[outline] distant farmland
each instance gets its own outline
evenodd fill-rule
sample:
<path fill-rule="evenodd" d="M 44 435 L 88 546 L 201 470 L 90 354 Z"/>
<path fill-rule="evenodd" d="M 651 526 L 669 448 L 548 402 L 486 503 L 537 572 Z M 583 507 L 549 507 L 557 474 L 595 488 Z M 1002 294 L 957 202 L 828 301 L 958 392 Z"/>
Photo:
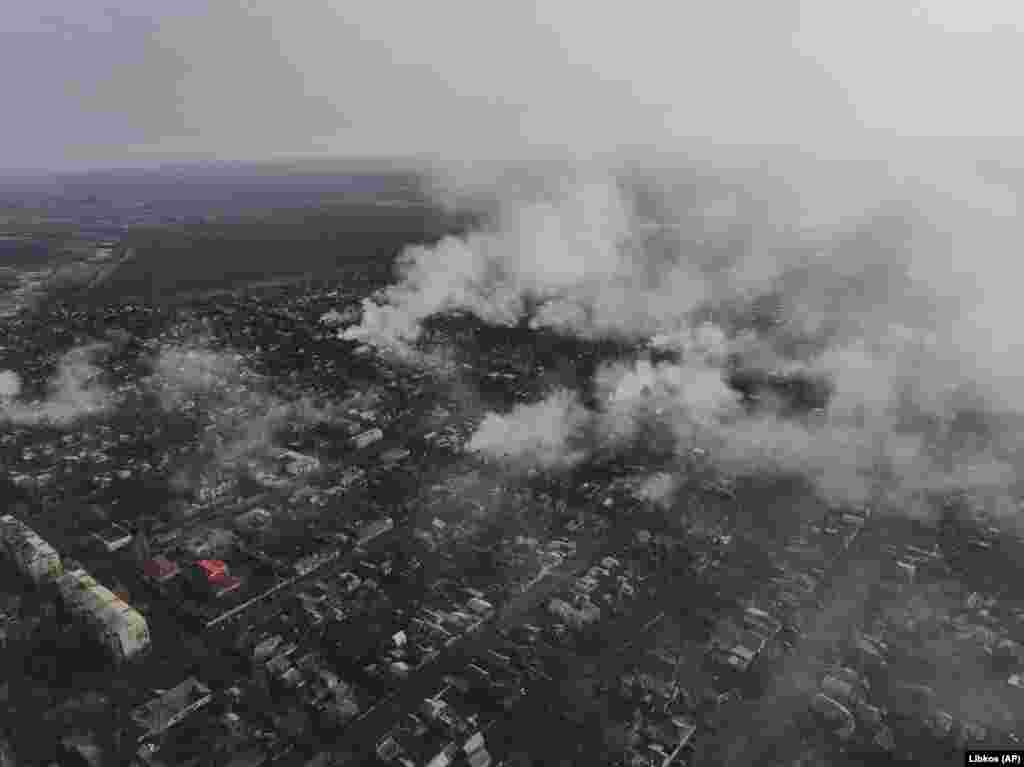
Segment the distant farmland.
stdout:
<path fill-rule="evenodd" d="M 55 177 L 42 195 L 48 206 L 43 217 L 25 207 L 33 189 L 11 188 L 7 194 L 21 206 L 9 207 L 5 231 L 0 215 L 0 234 L 16 235 L 0 241 L 0 265 L 20 269 L 59 263 L 67 265 L 64 276 L 48 285 L 46 292 L 53 299 L 107 303 L 126 300 L 169 301 L 191 294 L 234 289 L 251 283 L 333 278 L 356 274 L 373 286 L 390 280 L 393 257 L 407 245 L 433 242 L 447 234 L 465 231 L 470 217 L 443 212 L 430 202 L 421 173 L 382 162 L 293 162 L 170 166 L 152 169 L 95 171 Z M 109 269 L 87 262 L 92 253 L 81 253 L 72 245 L 76 239 L 107 239 L 121 240 Z M 108 235 L 96 227 L 107 222 L 114 231 Z"/>
<path fill-rule="evenodd" d="M 45 263 L 52 253 L 52 245 L 46 239 L 30 237 L 0 235 L 0 267 L 30 267 L 40 264 Z"/>
<path fill-rule="evenodd" d="M 468 221 L 423 204 L 387 205 L 349 203 L 314 209 L 292 209 L 263 216 L 174 227 L 154 227 L 131 231 L 124 242 L 136 255 L 88 293 L 90 300 L 114 301 L 128 297 L 167 301 L 180 293 L 233 288 L 257 281 L 308 275 L 314 278 L 335 277 L 344 272 L 358 271 L 368 282 L 382 284 L 390 279 L 393 259 L 408 244 L 433 242 L 447 234 L 465 231 Z"/>

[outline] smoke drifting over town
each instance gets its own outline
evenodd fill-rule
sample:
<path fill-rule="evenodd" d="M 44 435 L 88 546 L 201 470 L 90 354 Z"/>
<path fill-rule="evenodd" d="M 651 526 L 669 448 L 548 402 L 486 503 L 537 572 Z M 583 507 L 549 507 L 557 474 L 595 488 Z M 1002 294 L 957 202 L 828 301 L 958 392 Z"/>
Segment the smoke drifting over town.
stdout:
<path fill-rule="evenodd" d="M 1024 408 L 1014 380 L 1016 362 L 997 350 L 1015 345 L 1007 325 L 1013 314 L 995 254 L 1013 252 L 1020 226 L 984 200 L 989 187 L 965 165 L 949 176 L 845 178 L 833 167 L 835 184 L 860 184 L 862 200 L 877 189 L 874 207 L 806 204 L 816 163 L 803 161 L 803 178 L 774 180 L 755 169 L 710 182 L 694 169 L 676 169 L 656 177 L 635 172 L 596 176 L 590 167 L 505 189 L 486 230 L 409 249 L 400 259 L 397 282 L 364 305 L 363 321 L 344 335 L 392 350 L 412 349 L 429 315 L 466 310 L 488 323 L 546 328 L 580 338 L 614 338 L 642 342 L 676 357 L 673 362 L 620 364 L 601 369 L 596 382 L 603 403 L 589 411 L 567 392 L 486 420 L 471 446 L 488 455 L 549 466 L 572 465 L 584 459 L 584 432 L 608 444 L 629 445 L 646 420 L 668 424 L 680 449 L 697 445 L 712 451 L 723 470 L 741 473 L 770 469 L 807 475 L 833 501 L 864 503 L 883 485 L 891 504 L 914 510 L 929 493 L 968 488 L 1009 523 L 1019 436 L 1000 416 Z M 805 376 L 831 392 L 823 413 L 796 418 L 767 396 L 751 411 L 726 381 L 736 365 L 763 376 Z M 778 193 L 765 202 L 758 195 L 774 186 Z"/>
<path fill-rule="evenodd" d="M 319 407 L 308 397 L 298 393 L 293 396 L 278 395 L 271 391 L 266 380 L 251 369 L 245 357 L 229 349 L 212 348 L 199 340 L 191 344 L 164 346 L 153 362 L 149 385 L 166 410 L 192 412 L 200 415 L 208 426 L 206 443 L 207 457 L 203 471 L 215 472 L 249 460 L 258 461 L 272 457 L 275 450 L 280 448 L 281 434 L 287 430 L 330 420 L 338 415 L 334 409 Z"/>
<path fill-rule="evenodd" d="M 497 458 L 526 464 L 533 468 L 567 468 L 586 458 L 585 450 L 571 446 L 572 441 L 578 438 L 588 419 L 588 414 L 570 391 L 559 390 L 540 403 L 518 406 L 508 415 L 488 414 L 468 445 L 469 449 Z"/>
<path fill-rule="evenodd" d="M 21 379 L 15 371 L 0 371 L 0 423 L 6 422 L 18 425 L 32 425 L 49 424 L 60 427 L 68 427 L 80 418 L 102 413 L 110 409 L 115 403 L 115 395 L 102 381 L 103 370 L 96 365 L 95 356 L 105 349 L 100 343 L 72 348 L 62 356 L 58 363 L 55 374 L 49 382 L 45 396 L 41 399 L 26 401 L 18 397 L 22 392 Z"/>
<path fill-rule="evenodd" d="M 437 204 L 473 229 L 437 240 L 385 229 L 404 201 L 360 198 L 348 222 L 348 182 L 315 216 L 296 215 L 274 239 L 276 210 L 235 226 L 214 210 L 164 228 L 161 206 L 133 208 L 123 235 L 164 260 L 181 257 L 182 280 L 139 274 L 140 295 L 110 313 L 83 312 L 91 330 L 120 316 L 153 353 L 140 404 L 160 403 L 139 429 L 53 440 L 48 454 L 12 433 L 27 485 L 88 490 L 122 522 L 154 506 L 129 494 L 167 483 L 183 497 L 167 503 L 167 533 L 235 525 L 238 501 L 259 503 L 281 545 L 252 558 L 260 536 L 204 565 L 177 543 L 160 551 L 189 572 L 188 598 L 138 585 L 160 665 L 179 634 L 168 616 L 196 622 L 196 648 L 170 677 L 217 684 L 203 717 L 218 734 L 208 742 L 197 726 L 122 738 L 139 759 L 158 761 L 189 739 L 200 762 L 234 759 L 220 747 L 264 758 L 478 760 L 472 740 L 503 749 L 556 723 L 535 764 L 598 764 L 580 751 L 592 725 L 630 710 L 630 755 L 661 764 L 648 722 L 694 720 L 698 761 L 731 765 L 829 763 L 813 751 L 778 761 L 761 746 L 802 745 L 801 713 L 827 693 L 823 671 L 870 676 L 878 707 L 831 700 L 864 738 L 839 744 L 816 723 L 807 741 L 854 763 L 869 739 L 898 760 L 898 749 L 878 743 L 868 719 L 905 724 L 897 687 L 933 685 L 914 726 L 939 731 L 949 715 L 1008 730 L 1019 726 L 1024 670 L 1020 600 L 1011 576 L 1024 524 L 1024 341 L 1019 330 L 1024 114 L 1017 81 L 1024 68 L 1024 4 L 997 0 L 809 0 L 605 3 L 353 0 L 57 3 L 8 3 L 0 29 L 0 71 L 18 73 L 5 88 L 6 115 L 0 165 L 59 170 L 178 162 L 330 158 L 357 166 L 424 169 Z M 0 371 L 0 425 L 69 425 L 117 403 L 89 345 L 66 353 L 41 398 L 26 371 Z M 196 299 L 185 314 L 166 304 L 201 275 L 182 274 L 223 241 L 225 261 L 209 260 L 233 291 L 276 257 L 284 274 L 315 262 L 339 288 L 253 286 L 253 295 Z M 234 624 L 252 644 L 251 685 L 233 671 L 250 647 L 213 631 L 196 604 L 227 576 L 240 579 L 227 599 L 273 598 Z M 61 688 L 15 683 L 6 694 L 33 716 L 74 687 L 62 663 L 51 672 Z M 672 626 L 665 698 L 645 678 L 660 620 Z M 493 639 L 492 628 L 527 629 L 541 670 Z M 496 666 L 465 679 L 446 673 L 486 647 Z M 405 243 L 389 285 L 366 297 L 400 236 Z M 99 573 L 138 566 L 107 543 Z M 111 727 L 129 711 L 110 674 Z M 438 706 L 452 712 L 472 702 L 474 728 L 466 730 Z M 94 267 L 66 267 L 54 276 L 68 288 Z M 49 658 L 42 652 L 8 652 L 15 664 Z M 161 704 L 146 704 L 147 721 L 169 721 Z M 87 229 L 105 219 L 84 200 Z M 426 678 L 445 687 L 425 704 Z M 74 451 L 67 473 L 46 470 Z M 32 353 L 48 354 L 42 327 Z M 182 242 L 162 248 L 159 228 Z"/>

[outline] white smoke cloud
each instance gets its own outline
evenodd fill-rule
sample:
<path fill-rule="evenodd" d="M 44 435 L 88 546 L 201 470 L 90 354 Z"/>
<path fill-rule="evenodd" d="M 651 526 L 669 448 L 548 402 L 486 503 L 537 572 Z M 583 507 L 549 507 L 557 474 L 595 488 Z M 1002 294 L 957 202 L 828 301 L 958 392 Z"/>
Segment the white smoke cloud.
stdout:
<path fill-rule="evenodd" d="M 528 184 L 510 184 L 499 178 L 498 200 L 491 228 L 461 238 L 449 236 L 433 247 L 418 246 L 407 249 L 398 260 L 398 281 L 375 298 L 364 301 L 363 322 L 345 331 L 344 338 L 369 342 L 385 348 L 405 348 L 419 338 L 423 320 L 434 314 L 457 310 L 468 311 L 493 324 L 512 325 L 528 314 L 532 328 L 546 327 L 581 337 L 621 337 L 639 339 L 685 328 L 686 314 L 711 297 L 732 298 L 754 259 L 735 252 L 723 260 L 721 248 L 728 247 L 737 234 L 731 226 L 712 237 L 703 228 L 703 217 L 720 217 L 718 210 L 680 210 L 686 217 L 682 222 L 667 219 L 665 210 L 638 211 L 641 201 L 606 169 L 559 170 L 553 179 L 531 177 Z M 761 226 L 766 235 L 775 226 L 766 221 Z"/>
<path fill-rule="evenodd" d="M 806 474 L 832 499 L 864 501 L 886 473 L 889 497 L 896 505 L 964 483 L 994 508 L 1007 509 L 1018 439 L 1009 427 L 969 443 L 956 415 L 966 408 L 1024 413 L 1024 396 L 1014 382 L 1024 373 L 1015 326 L 1016 298 L 1003 266 L 1024 240 L 1013 186 L 996 186 L 961 156 L 927 167 L 923 150 L 882 166 L 864 162 L 832 163 L 793 156 L 790 166 L 699 165 L 601 176 L 599 162 L 580 167 L 540 166 L 524 182 L 499 174 L 490 193 L 491 223 L 485 231 L 406 251 L 397 283 L 366 304 L 366 319 L 351 335 L 386 345 L 414 348 L 425 317 L 459 309 L 496 324 L 529 323 L 579 337 L 648 340 L 653 350 L 676 352 L 681 363 L 602 369 L 596 382 L 607 402 L 589 424 L 603 443 L 625 447 L 645 429 L 671 430 L 680 444 L 703 440 L 715 446 L 722 465 L 753 471 L 769 468 Z M 758 416 L 744 414 L 723 378 L 735 363 L 746 369 L 826 381 L 833 391 L 827 412 L 814 422 L 790 419 L 767 390 Z M 478 175 L 463 185 L 454 173 L 455 192 L 487 198 Z"/>
<path fill-rule="evenodd" d="M 0 375 L 0 420 L 20 425 L 34 425 L 47 424 L 63 427 L 69 426 L 78 419 L 106 412 L 116 404 L 116 396 L 102 381 L 102 370 L 95 364 L 94 356 L 106 348 L 104 344 L 92 344 L 73 348 L 64 354 L 59 361 L 55 375 L 48 385 L 48 392 L 42 401 L 23 402 L 17 399 L 21 391 L 21 378 L 12 371 L 3 371 Z"/>
<path fill-rule="evenodd" d="M 896 327 L 886 338 L 860 339 L 847 346 L 826 347 L 821 353 L 794 366 L 801 373 L 822 376 L 832 382 L 834 393 L 824 412 L 814 417 L 788 418 L 771 402 L 751 413 L 741 405 L 738 394 L 727 385 L 722 363 L 729 355 L 729 340 L 723 331 L 703 325 L 677 335 L 675 347 L 684 349 L 681 362 L 655 364 L 646 360 L 602 366 L 595 380 L 600 406 L 588 411 L 563 390 L 535 405 L 519 406 L 507 415 L 490 415 L 470 445 L 490 457 L 520 464 L 525 456 L 549 469 L 575 465 L 604 451 L 629 451 L 641 443 L 648 447 L 656 435 L 678 453 L 699 446 L 721 470 L 733 474 L 800 474 L 813 482 L 822 496 L 832 503 L 866 504 L 882 498 L 889 507 L 928 517 L 930 496 L 961 489 L 1003 524 L 1019 528 L 1014 497 L 1020 465 L 1020 436 L 1014 429 L 976 432 L 955 423 L 958 414 L 980 407 L 991 415 L 991 405 L 966 388 L 971 384 L 918 337 Z M 739 345 L 746 350 L 752 339 L 743 334 Z"/>
<path fill-rule="evenodd" d="M 574 394 L 565 390 L 557 390 L 539 403 L 517 406 L 508 414 L 491 413 L 487 415 L 467 445 L 467 449 L 489 458 L 505 461 L 524 468 L 567 468 L 584 459 L 587 453 L 582 446 L 573 445 L 581 438 L 589 416 Z"/>
<path fill-rule="evenodd" d="M 13 371 L 5 370 L 0 372 L 0 400 L 9 400 L 17 397 L 21 390 L 21 378 Z"/>
<path fill-rule="evenodd" d="M 375 300 L 365 300 L 363 322 L 345 332 L 344 338 L 367 341 L 392 349 L 417 340 L 423 320 L 436 313 L 464 309 L 493 324 L 513 324 L 523 316 L 530 301 L 543 304 L 533 319 L 533 325 L 575 329 L 620 330 L 621 320 L 606 315 L 608 311 L 633 311 L 624 303 L 636 297 L 638 288 L 627 251 L 630 214 L 613 180 L 571 182 L 564 180 L 545 190 L 541 199 L 505 201 L 497 213 L 498 223 L 494 230 L 474 233 L 465 238 L 448 237 L 435 246 L 409 248 L 398 262 L 399 281 Z M 667 287 L 649 294 L 650 301 L 670 301 Z M 635 316 L 638 330 L 653 326 L 642 310 Z M 606 310 L 591 317 L 589 310 Z"/>
<path fill-rule="evenodd" d="M 597 376 L 606 405 L 594 416 L 606 440 L 628 445 L 649 421 L 672 426 L 679 448 L 698 445 L 710 453 L 721 469 L 736 473 L 784 472 L 801 474 L 814 481 L 822 495 L 834 502 L 866 503 L 882 491 L 891 505 L 907 507 L 921 500 L 924 494 L 964 489 L 993 509 L 1009 509 L 1017 475 L 1012 452 L 1020 442 L 1017 434 L 982 435 L 972 441 L 951 422 L 967 405 L 985 404 L 964 392 L 969 383 L 927 352 L 915 339 L 902 339 L 898 333 L 870 352 L 862 340 L 848 347 L 831 348 L 802 366 L 802 371 L 824 375 L 834 382 L 835 393 L 821 417 L 798 419 L 782 417 L 770 407 L 749 415 L 739 407 L 736 393 L 726 386 L 722 370 L 706 363 L 714 359 L 707 356 L 688 363 L 653 365 L 642 360 L 631 367 L 605 367 Z"/>

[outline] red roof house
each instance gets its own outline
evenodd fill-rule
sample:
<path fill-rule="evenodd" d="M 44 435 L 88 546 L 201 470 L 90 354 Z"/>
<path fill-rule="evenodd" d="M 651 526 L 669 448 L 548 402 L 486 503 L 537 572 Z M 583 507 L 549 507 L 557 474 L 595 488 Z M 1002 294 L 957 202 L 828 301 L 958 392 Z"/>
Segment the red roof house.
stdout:
<path fill-rule="evenodd" d="M 220 560 L 210 559 L 204 559 L 197 562 L 198 567 L 202 570 L 211 581 L 214 577 L 227 575 L 227 568 L 226 563 Z"/>
<path fill-rule="evenodd" d="M 157 582 L 165 582 L 173 578 L 179 573 L 180 569 L 176 563 L 161 556 L 157 556 L 147 561 L 143 565 L 143 572 L 146 577 Z"/>

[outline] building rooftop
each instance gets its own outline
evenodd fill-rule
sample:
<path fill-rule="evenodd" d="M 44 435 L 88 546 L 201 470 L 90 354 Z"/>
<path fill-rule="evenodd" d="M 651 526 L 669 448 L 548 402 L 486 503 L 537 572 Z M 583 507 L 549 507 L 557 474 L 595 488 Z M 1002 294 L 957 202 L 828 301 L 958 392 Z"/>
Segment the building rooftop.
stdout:
<path fill-rule="evenodd" d="M 134 722 L 145 729 L 147 735 L 156 735 L 179 723 L 191 713 L 208 704 L 212 697 L 210 689 L 192 676 L 160 696 L 137 708 L 131 713 Z"/>
<path fill-rule="evenodd" d="M 167 581 L 177 575 L 180 571 L 180 567 L 174 562 L 162 556 L 158 556 L 146 561 L 143 565 L 143 572 L 145 576 L 159 582 Z"/>

